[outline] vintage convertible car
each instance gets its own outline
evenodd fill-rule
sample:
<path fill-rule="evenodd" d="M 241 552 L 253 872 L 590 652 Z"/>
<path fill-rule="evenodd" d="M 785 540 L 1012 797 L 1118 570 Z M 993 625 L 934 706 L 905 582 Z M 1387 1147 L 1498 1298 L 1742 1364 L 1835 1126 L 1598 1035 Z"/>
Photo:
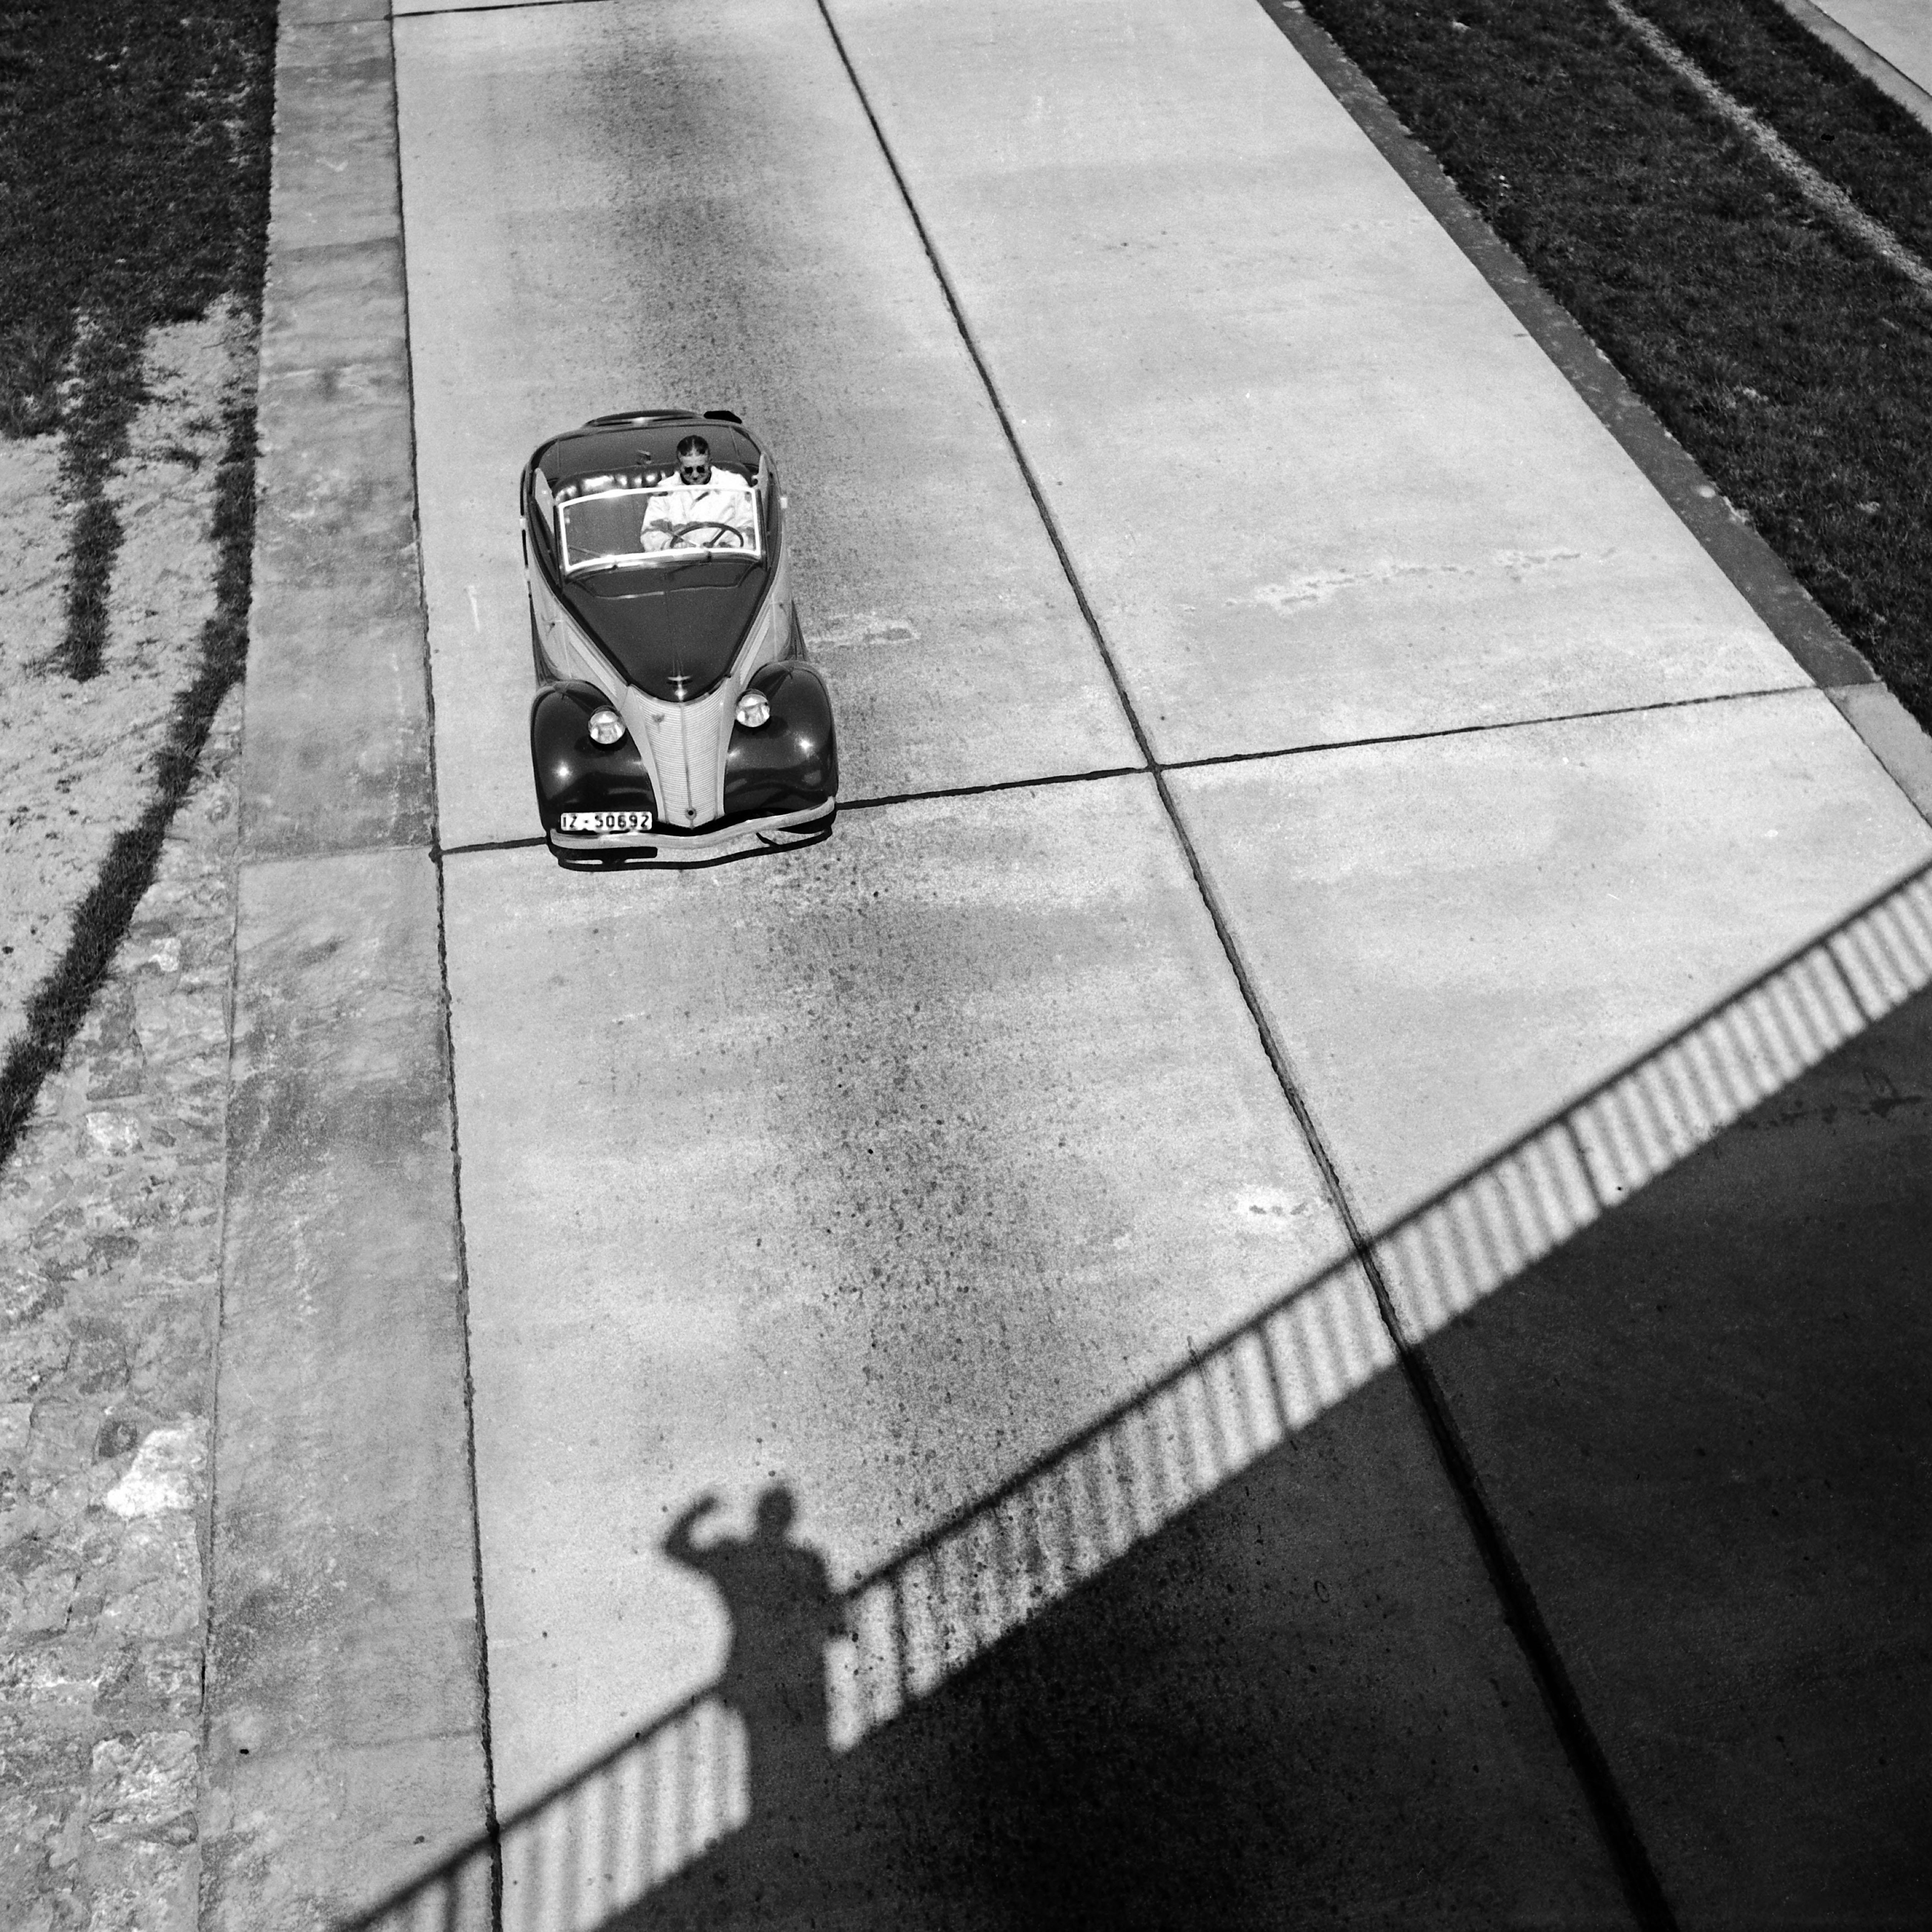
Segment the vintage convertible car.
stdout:
<path fill-rule="evenodd" d="M 837 764 L 834 723 L 824 681 L 805 658 L 784 544 L 785 505 L 770 458 L 736 416 L 723 410 L 647 410 L 599 418 L 540 446 L 522 475 L 521 501 L 537 692 L 530 718 L 538 806 L 549 847 L 562 863 L 578 866 L 701 860 L 728 847 L 810 842 L 829 834 L 836 809 Z"/>

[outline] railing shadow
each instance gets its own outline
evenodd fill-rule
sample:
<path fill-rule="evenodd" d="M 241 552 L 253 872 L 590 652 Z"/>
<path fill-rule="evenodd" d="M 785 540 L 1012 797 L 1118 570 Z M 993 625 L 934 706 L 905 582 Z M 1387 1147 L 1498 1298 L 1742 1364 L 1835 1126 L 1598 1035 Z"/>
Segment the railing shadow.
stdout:
<path fill-rule="evenodd" d="M 1419 1346 L 1932 984 L 1932 866 L 1917 870 L 1372 1238 L 1361 1251 L 1304 1282 L 848 1587 L 842 1605 L 850 1636 L 832 1646 L 828 1682 L 831 1742 L 840 1754 L 914 1711 L 967 1666 L 1240 1475 L 1396 1362 L 1392 1319 L 1406 1344 Z M 342 1932 L 416 1932 L 500 1924 L 518 1932 L 584 1932 L 618 1918 L 749 1823 L 744 1730 L 715 1686 L 693 1696 L 343 1928 Z"/>

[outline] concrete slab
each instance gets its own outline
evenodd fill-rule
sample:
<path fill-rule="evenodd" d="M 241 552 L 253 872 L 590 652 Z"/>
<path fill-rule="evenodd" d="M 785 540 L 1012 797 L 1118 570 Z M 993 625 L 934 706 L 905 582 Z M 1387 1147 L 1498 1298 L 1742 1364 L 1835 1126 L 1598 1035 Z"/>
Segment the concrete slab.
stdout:
<path fill-rule="evenodd" d="M 1016 1631 L 831 1767 L 818 1828 L 800 1837 L 748 1826 L 604 1928 L 670 1932 L 834 1924 L 842 1932 L 899 1932 L 908 1926 L 1294 1927 L 1300 1932 L 1409 1923 L 1442 1928 L 1628 1926 L 1631 1922 L 1451 1508 L 1429 1444 L 1399 1379 L 1369 1384 Z"/>
<path fill-rule="evenodd" d="M 243 777 L 243 837 L 250 854 L 263 856 L 429 841 L 433 810 L 408 412 L 408 374 L 388 24 L 381 20 L 284 27 L 278 44 L 274 201 L 262 323 L 258 401 L 257 524 Z"/>
<path fill-rule="evenodd" d="M 278 10 L 278 30 L 285 32 L 300 26 L 332 26 L 350 21 L 386 22 L 392 11 L 388 0 L 283 0 Z"/>
<path fill-rule="evenodd" d="M 389 39 L 384 20 L 314 22 L 313 3 L 286 9 L 278 47 L 276 140 L 262 345 L 256 538 L 244 746 L 214 1468 L 201 1923 L 228 1932 L 309 1931 L 367 1903 L 486 1822 L 488 1786 L 473 1557 L 456 1196 L 429 773 L 429 708 L 417 571 Z"/>
<path fill-rule="evenodd" d="M 402 0 L 391 8 L 394 17 L 477 10 L 474 0 Z M 517 8 L 608 4 L 608 0 L 513 0 Z"/>
<path fill-rule="evenodd" d="M 790 496 L 799 597 L 808 643 L 832 685 L 848 798 L 1130 765 L 1138 758 L 1105 672 L 822 22 L 807 0 L 710 0 L 674 9 L 614 5 L 404 20 L 397 27 L 425 570 L 440 720 L 439 778 L 446 844 L 528 835 L 537 830 L 528 768 L 529 636 L 514 510 L 518 471 L 542 436 L 622 406 L 673 401 L 736 407 L 770 440 Z"/>
<path fill-rule="evenodd" d="M 1538 717 L 1800 683 L 1803 677 L 1492 292 L 1251 0 L 974 7 L 836 0 L 831 10 L 1162 757 L 1178 759 Z"/>
<path fill-rule="evenodd" d="M 831 844 L 786 861 L 690 874 L 581 878 L 526 853 L 448 860 L 449 966 L 463 1137 L 481 1510 L 499 1795 L 507 1804 L 709 1679 L 724 1635 L 715 1598 L 655 1548 L 674 1514 L 713 1487 L 738 1508 L 773 1474 L 796 1484 L 808 1536 L 850 1574 L 985 1490 L 1336 1250 L 1339 1237 L 1190 877 L 1145 780 L 1114 780 L 852 814 Z"/>
<path fill-rule="evenodd" d="M 243 788 L 244 836 L 251 854 L 266 855 L 429 841 L 433 819 L 422 603 L 418 589 L 400 254 L 395 238 L 275 256 L 266 313 L 259 397 L 258 500 Z"/>
<path fill-rule="evenodd" d="M 400 204 L 394 166 L 394 85 L 388 23 L 380 14 L 362 19 L 368 0 L 331 1 L 325 17 L 304 20 L 291 10 L 278 28 L 274 154 L 276 206 L 272 253 L 280 257 L 295 250 L 395 238 Z"/>
<path fill-rule="evenodd" d="M 1932 1246 L 1932 997 L 1922 992 L 1436 1340 L 1427 1351 L 1493 1502 L 1565 1656 L 1683 1926 L 1910 1925 L 1932 1897 L 1932 1837 L 1924 1827 L 1932 1772 L 1932 1654 L 1923 1639 L 1932 1592 L 1932 1461 L 1927 1452 L 1932 1338 L 1924 1257 Z M 1932 965 L 1932 931 L 1920 890 L 1917 946 L 1892 952 L 1922 981 Z"/>
<path fill-rule="evenodd" d="M 1932 821 L 1932 740 L 1886 686 L 1876 682 L 1832 688 L 1828 694 L 1876 759 L 1922 815 Z"/>
<path fill-rule="evenodd" d="M 1880 773 L 1822 694 L 1812 692 L 1268 760 L 1173 775 L 1175 796 L 1249 970 L 1360 1214 L 1372 1224 L 1388 1221 L 1932 853 L 1932 830 Z"/>
<path fill-rule="evenodd" d="M 1925 0 L 1815 0 L 1819 9 L 1922 89 L 1932 94 L 1932 6 Z"/>
<path fill-rule="evenodd" d="M 245 866 L 241 873 L 218 1388 L 203 1923 L 224 1931 L 326 1922 L 400 1880 L 448 1841 L 481 1828 L 485 1784 L 463 1382 L 460 1292 L 437 952 L 436 878 L 425 854 L 400 850 Z"/>

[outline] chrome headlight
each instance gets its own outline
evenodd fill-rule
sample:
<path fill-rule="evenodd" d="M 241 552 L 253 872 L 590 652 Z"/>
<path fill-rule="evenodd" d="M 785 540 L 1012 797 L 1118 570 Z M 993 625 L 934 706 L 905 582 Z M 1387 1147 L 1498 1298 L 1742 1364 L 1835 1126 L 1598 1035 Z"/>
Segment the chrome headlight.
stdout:
<path fill-rule="evenodd" d="M 737 700 L 735 716 L 738 724 L 748 729 L 756 729 L 765 724 L 771 716 L 771 708 L 768 698 L 763 692 L 753 688 L 745 691 Z"/>
<path fill-rule="evenodd" d="M 588 722 L 588 730 L 592 739 L 598 744 L 608 746 L 616 744 L 626 736 L 626 728 L 620 714 L 614 709 L 607 706 L 593 711 Z"/>

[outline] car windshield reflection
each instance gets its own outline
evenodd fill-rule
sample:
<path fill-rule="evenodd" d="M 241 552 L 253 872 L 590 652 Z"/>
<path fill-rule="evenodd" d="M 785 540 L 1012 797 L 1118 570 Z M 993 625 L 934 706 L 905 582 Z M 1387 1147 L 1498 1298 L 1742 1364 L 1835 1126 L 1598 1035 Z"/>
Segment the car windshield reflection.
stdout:
<path fill-rule="evenodd" d="M 753 557 L 763 554 L 757 492 L 742 476 L 715 467 L 702 484 L 684 484 L 674 478 L 647 484 L 642 478 L 598 478 L 578 486 L 578 494 L 557 493 L 563 567 L 567 575 L 622 566 L 648 566 L 698 554 L 721 553 Z"/>

